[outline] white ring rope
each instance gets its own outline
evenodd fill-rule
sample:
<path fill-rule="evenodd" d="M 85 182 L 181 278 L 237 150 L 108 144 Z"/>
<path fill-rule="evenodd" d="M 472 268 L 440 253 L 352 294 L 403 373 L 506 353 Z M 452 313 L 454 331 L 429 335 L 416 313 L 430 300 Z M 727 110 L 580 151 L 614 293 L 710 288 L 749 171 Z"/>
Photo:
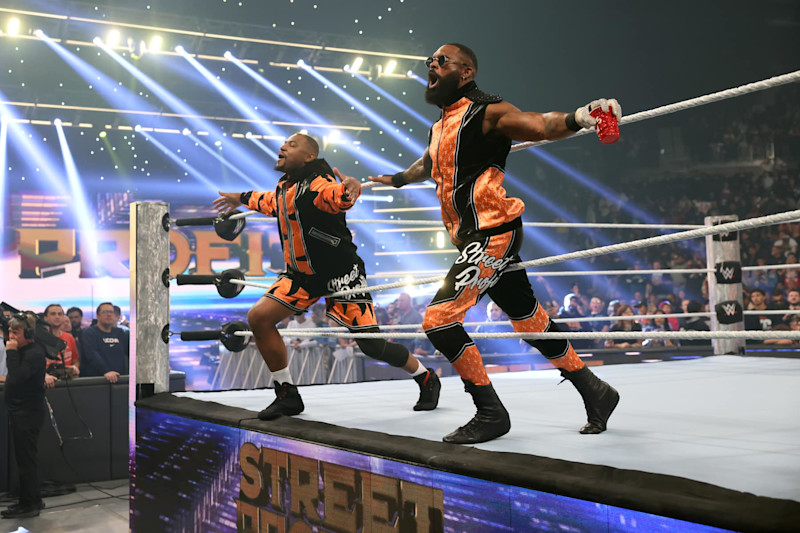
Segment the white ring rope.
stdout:
<path fill-rule="evenodd" d="M 792 264 L 766 265 L 762 266 L 748 266 L 742 267 L 742 271 L 748 271 L 771 270 L 778 270 L 789 269 L 800 268 L 800 263 L 794 263 Z"/>
<path fill-rule="evenodd" d="M 695 107 L 770 88 L 800 80 L 800 70 L 777 76 L 756 82 L 694 98 L 625 116 L 619 122 L 620 126 Z M 511 147 L 511 152 L 522 150 L 530 147 L 548 144 L 556 141 L 543 141 L 519 143 Z M 582 129 L 570 138 L 586 134 L 593 131 L 593 129 Z"/>
<path fill-rule="evenodd" d="M 751 331 L 653 331 L 646 332 L 638 331 L 596 332 L 537 332 L 477 333 L 470 333 L 471 338 L 500 339 L 504 338 L 529 339 L 615 339 L 689 339 L 701 340 L 722 339 L 781 339 L 800 340 L 800 331 Z M 408 339 L 427 338 L 425 333 L 349 333 L 346 338 L 377 338 Z M 293 337 L 341 337 L 340 333 L 305 330 L 297 330 L 287 334 Z M 252 331 L 238 331 L 233 334 L 239 336 L 252 336 Z M 278 330 L 283 336 L 287 330 Z"/>
<path fill-rule="evenodd" d="M 715 314 L 710 312 L 692 313 L 652 314 L 639 315 L 615 316 L 582 317 L 566 319 L 553 319 L 554 323 L 587 322 L 611 322 L 625 320 L 630 320 L 680 318 L 708 318 Z M 278 330 L 286 336 L 299 332 L 312 332 L 316 333 L 323 332 L 350 333 L 349 329 L 345 327 L 327 327 L 323 328 L 311 328 L 293 329 L 285 328 Z M 800 310 L 767 310 L 763 311 L 744 311 L 744 315 L 761 315 L 800 314 Z M 461 324 L 464 328 L 488 325 L 497 326 L 513 326 L 512 321 L 486 321 L 482 322 L 466 322 Z M 393 331 L 407 329 L 422 329 L 422 324 L 389 324 L 377 326 L 382 330 L 389 330 Z M 346 337 L 350 335 L 342 335 Z"/>
<path fill-rule="evenodd" d="M 624 276 L 661 274 L 706 274 L 716 272 L 712 269 L 695 268 L 697 269 L 653 269 L 631 270 L 608 270 L 586 271 L 539 271 L 527 272 L 528 277 L 549 277 L 617 275 Z M 427 275 L 446 274 L 447 270 L 441 269 L 425 271 L 398 271 L 366 275 L 367 279 L 408 278 L 412 274 L 423 274 Z M 741 267 L 743 271 L 779 270 L 800 268 L 800 263 L 786 264 Z M 248 277 L 247 281 L 230 280 L 230 283 L 261 288 L 268 288 L 272 286 L 258 283 L 252 280 L 269 279 L 275 279 L 278 275 L 273 276 L 262 276 Z"/>
<path fill-rule="evenodd" d="M 704 227 L 703 225 L 693 224 L 652 224 L 630 223 L 573 223 L 551 222 L 523 222 L 522 226 L 529 227 L 560 228 L 583 228 L 610 229 L 695 229 Z M 420 226 L 438 226 L 445 230 L 441 220 L 427 220 L 371 219 L 348 219 L 347 223 L 366 224 L 378 224 Z M 230 219 L 249 217 L 260 213 L 254 211 L 231 215 Z M 267 222 L 276 221 L 275 217 L 260 216 L 249 220 Z"/>
<path fill-rule="evenodd" d="M 721 224 L 659 236 L 610 245 L 522 262 L 509 266 L 506 270 L 510 271 L 548 265 L 575 259 L 580 259 L 652 246 L 666 244 L 681 240 L 703 237 L 716 234 L 733 232 L 762 226 L 794 221 L 800 218 L 800 209 L 786 212 Z M 413 285 L 421 285 L 440 282 L 446 277 L 441 275 L 434 277 L 424 278 L 407 282 L 399 282 L 338 291 L 326 297 L 332 297 L 369 292 L 374 292 Z"/>

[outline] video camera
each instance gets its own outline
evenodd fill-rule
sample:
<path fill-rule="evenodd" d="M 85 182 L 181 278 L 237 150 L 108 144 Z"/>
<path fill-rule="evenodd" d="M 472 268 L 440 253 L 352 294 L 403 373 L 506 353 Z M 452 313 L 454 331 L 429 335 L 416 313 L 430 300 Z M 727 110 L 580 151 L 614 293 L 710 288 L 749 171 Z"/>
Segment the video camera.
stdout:
<path fill-rule="evenodd" d="M 57 355 L 66 348 L 66 343 L 53 334 L 49 325 L 38 315 L 30 311 L 22 311 L 4 302 L 0 302 L 0 308 L 4 311 L 9 311 L 12 315 L 20 318 L 24 320 L 26 315 L 32 315 L 36 317 L 36 323 L 33 335 L 33 340 L 45 347 L 47 358 L 58 361 L 62 359 Z M 8 326 L 8 321 L 1 313 L 4 331 Z"/>

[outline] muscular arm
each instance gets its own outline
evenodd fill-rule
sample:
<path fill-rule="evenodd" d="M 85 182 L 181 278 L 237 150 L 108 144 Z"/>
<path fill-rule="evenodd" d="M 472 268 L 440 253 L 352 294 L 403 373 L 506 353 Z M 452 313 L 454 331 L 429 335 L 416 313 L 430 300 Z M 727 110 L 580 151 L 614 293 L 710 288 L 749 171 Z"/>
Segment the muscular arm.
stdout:
<path fill-rule="evenodd" d="M 487 106 L 483 124 L 484 134 L 494 130 L 515 141 L 525 141 L 558 140 L 575 134 L 575 132 L 568 128 L 565 120 L 568 114 L 561 112 L 538 113 L 534 112 L 523 112 L 508 102 L 501 102 Z"/>
<path fill-rule="evenodd" d="M 405 184 L 421 182 L 431 178 L 432 161 L 427 150 L 424 154 L 406 170 L 402 171 L 403 179 Z M 392 181 L 393 175 L 387 175 L 372 176 L 368 177 L 370 181 L 388 185 L 393 185 Z"/>

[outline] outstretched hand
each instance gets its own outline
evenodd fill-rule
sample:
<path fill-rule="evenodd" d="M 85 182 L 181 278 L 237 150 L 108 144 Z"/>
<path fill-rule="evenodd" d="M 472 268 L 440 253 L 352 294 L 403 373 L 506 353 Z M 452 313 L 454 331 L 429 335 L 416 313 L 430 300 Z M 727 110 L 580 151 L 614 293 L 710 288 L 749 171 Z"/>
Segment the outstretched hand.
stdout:
<path fill-rule="evenodd" d="M 386 174 L 375 176 L 369 176 L 368 178 L 371 182 L 375 184 L 392 185 L 392 175 Z"/>
<path fill-rule="evenodd" d="M 240 200 L 240 193 L 225 193 L 221 191 L 217 191 L 221 196 L 214 201 L 213 204 L 214 208 L 219 212 L 225 214 L 230 212 L 243 205 Z"/>
<path fill-rule="evenodd" d="M 342 183 L 345 189 L 345 193 L 350 200 L 354 202 L 361 195 L 362 184 L 358 179 L 344 174 L 338 170 L 338 167 L 333 169 L 334 174 Z"/>

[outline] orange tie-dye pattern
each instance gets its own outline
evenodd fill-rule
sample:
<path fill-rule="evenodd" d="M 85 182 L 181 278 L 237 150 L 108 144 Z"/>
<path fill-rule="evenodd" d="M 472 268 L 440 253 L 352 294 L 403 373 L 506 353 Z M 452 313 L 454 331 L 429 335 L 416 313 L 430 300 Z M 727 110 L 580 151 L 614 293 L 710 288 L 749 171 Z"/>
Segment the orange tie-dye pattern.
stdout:
<path fill-rule="evenodd" d="M 515 332 L 542 332 L 546 330 L 550 321 L 549 317 L 541 305 L 538 305 L 536 311 L 532 317 L 522 320 L 512 320 L 511 322 Z M 554 359 L 547 359 L 556 367 L 571 372 L 577 371 L 584 367 L 584 362 L 580 359 L 570 343 L 568 341 L 568 348 L 564 355 Z"/>

